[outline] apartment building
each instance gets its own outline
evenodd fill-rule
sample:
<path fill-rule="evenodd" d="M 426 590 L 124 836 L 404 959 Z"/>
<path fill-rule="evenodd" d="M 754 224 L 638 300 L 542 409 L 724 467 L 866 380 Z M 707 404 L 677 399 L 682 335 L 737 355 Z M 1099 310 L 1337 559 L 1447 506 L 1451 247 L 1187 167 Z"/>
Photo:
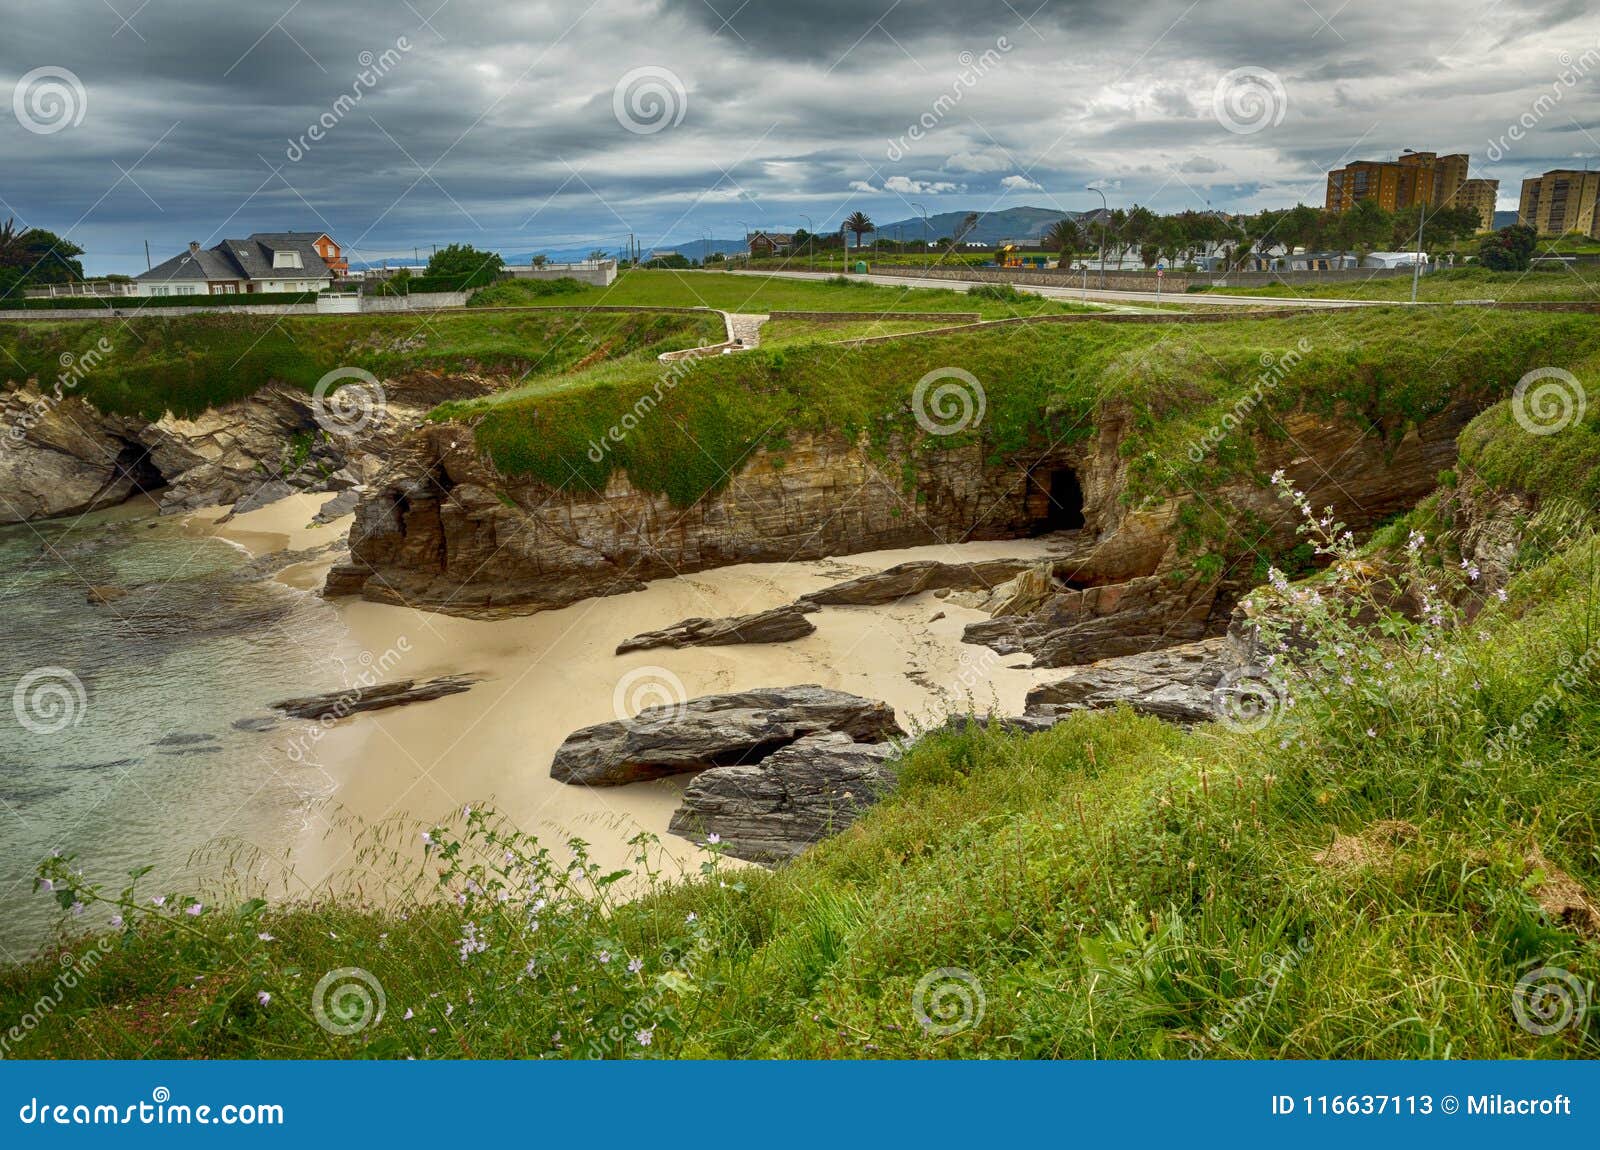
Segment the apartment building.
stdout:
<path fill-rule="evenodd" d="M 1329 211 L 1344 212 L 1363 200 L 1373 200 L 1386 211 L 1397 211 L 1420 203 L 1436 207 L 1456 204 L 1463 185 L 1468 181 L 1469 157 L 1465 154 L 1441 155 L 1407 150 L 1394 161 L 1358 161 L 1328 173 L 1325 206 Z"/>
<path fill-rule="evenodd" d="M 1600 239 L 1600 172 L 1558 169 L 1522 181 L 1518 223 L 1535 228 L 1540 235 L 1582 235 Z"/>

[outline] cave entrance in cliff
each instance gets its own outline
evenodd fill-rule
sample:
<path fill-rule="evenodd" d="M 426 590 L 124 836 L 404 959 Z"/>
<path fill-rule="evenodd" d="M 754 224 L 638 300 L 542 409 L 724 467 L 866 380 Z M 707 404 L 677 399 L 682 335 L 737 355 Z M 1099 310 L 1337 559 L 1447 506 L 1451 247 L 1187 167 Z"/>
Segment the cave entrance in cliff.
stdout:
<path fill-rule="evenodd" d="M 1052 531 L 1081 529 L 1085 526 L 1084 499 L 1082 488 L 1076 472 L 1069 468 L 1060 468 L 1050 471 L 1048 479 L 1049 505 L 1046 520 L 1046 529 Z"/>

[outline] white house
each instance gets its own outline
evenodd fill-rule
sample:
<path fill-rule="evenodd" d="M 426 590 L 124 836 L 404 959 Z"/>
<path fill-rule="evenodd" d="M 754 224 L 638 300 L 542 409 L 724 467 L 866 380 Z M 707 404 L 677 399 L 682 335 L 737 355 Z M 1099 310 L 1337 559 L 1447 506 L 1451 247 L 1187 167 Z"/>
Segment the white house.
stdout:
<path fill-rule="evenodd" d="M 323 232 L 286 232 L 282 233 L 256 233 L 243 240 L 226 240 L 207 250 L 192 241 L 187 251 L 134 278 L 135 295 L 146 296 L 241 294 L 280 292 L 318 292 L 327 290 L 346 266 L 337 244 Z"/>
<path fill-rule="evenodd" d="M 1371 252 L 1362 261 L 1361 266 L 1365 268 L 1409 268 L 1421 263 L 1426 270 L 1427 261 L 1425 256 L 1420 256 L 1415 252 Z"/>

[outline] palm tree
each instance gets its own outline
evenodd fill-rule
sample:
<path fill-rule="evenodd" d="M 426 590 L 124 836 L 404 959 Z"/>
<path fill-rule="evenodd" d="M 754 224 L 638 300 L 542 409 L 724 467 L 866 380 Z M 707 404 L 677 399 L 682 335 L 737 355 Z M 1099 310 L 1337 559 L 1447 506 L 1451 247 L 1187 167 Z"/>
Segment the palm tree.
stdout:
<path fill-rule="evenodd" d="M 855 235 L 857 249 L 861 246 L 863 235 L 875 231 L 875 224 L 863 213 L 857 210 L 844 220 L 842 227 Z"/>
<path fill-rule="evenodd" d="M 1068 217 L 1064 217 L 1051 225 L 1045 236 L 1046 249 L 1058 252 L 1058 268 L 1069 265 L 1081 242 L 1081 233 L 1075 221 Z"/>
<path fill-rule="evenodd" d="M 29 230 L 26 226 L 19 229 L 16 225 L 14 218 L 8 218 L 0 227 L 0 266 L 20 265 L 25 262 L 23 255 L 25 251 L 24 240 Z"/>

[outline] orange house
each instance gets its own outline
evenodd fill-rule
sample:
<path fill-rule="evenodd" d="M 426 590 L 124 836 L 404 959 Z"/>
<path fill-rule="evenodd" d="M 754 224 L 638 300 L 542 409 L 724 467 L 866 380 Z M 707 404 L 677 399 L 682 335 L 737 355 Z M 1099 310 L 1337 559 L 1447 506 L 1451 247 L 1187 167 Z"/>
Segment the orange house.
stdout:
<path fill-rule="evenodd" d="M 337 277 L 344 277 L 348 272 L 348 261 L 342 256 L 340 246 L 324 232 L 313 241 L 313 245 L 323 260 Z"/>

